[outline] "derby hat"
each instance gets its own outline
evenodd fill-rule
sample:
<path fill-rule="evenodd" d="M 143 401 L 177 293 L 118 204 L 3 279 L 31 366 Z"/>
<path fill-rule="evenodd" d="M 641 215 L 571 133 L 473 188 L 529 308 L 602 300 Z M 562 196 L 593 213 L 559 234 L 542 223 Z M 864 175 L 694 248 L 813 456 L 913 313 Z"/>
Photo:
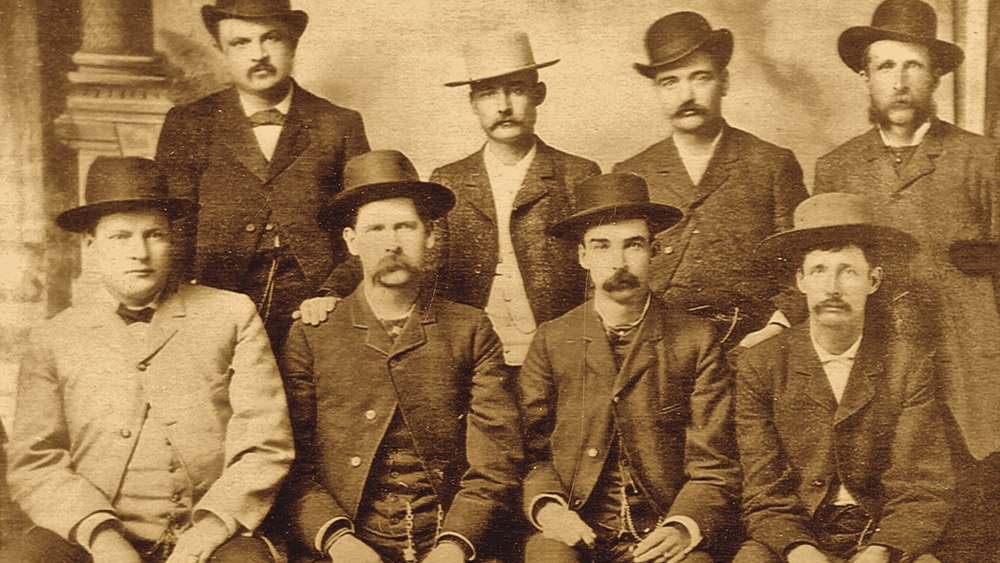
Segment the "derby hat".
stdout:
<path fill-rule="evenodd" d="M 468 79 L 449 82 L 444 85 L 450 87 L 466 85 L 523 71 L 540 69 L 556 64 L 560 59 L 539 63 L 535 62 L 527 34 L 519 31 L 500 31 L 477 36 L 466 44 L 463 51 Z"/>
<path fill-rule="evenodd" d="M 687 11 L 670 14 L 656 21 L 647 31 L 645 37 L 645 46 L 649 60 L 649 64 L 637 63 L 633 65 L 638 72 L 649 78 L 654 78 L 657 72 L 665 66 L 676 62 L 698 50 L 704 50 L 714 56 L 722 69 L 726 67 L 732 55 L 734 42 L 732 34 L 728 29 L 712 29 L 708 21 L 698 13 Z"/>
<path fill-rule="evenodd" d="M 905 262 L 915 253 L 920 244 L 909 234 L 894 228 L 876 224 L 870 214 L 867 200 L 861 195 L 835 192 L 816 195 L 805 200 L 794 210 L 793 229 L 769 236 L 759 243 L 755 251 L 755 263 L 762 268 L 798 268 L 802 256 L 811 249 L 830 244 L 855 244 L 874 247 L 882 253 L 884 258 L 899 262 Z"/>
<path fill-rule="evenodd" d="M 856 72 L 863 70 L 865 52 L 872 43 L 881 40 L 891 40 L 924 45 L 928 47 L 935 65 L 945 74 L 954 70 L 964 59 L 964 52 L 959 46 L 936 38 L 937 24 L 937 17 L 933 7 L 921 0 L 886 0 L 876 7 L 870 26 L 858 26 L 849 28 L 840 35 L 838 42 L 838 51 L 841 59 L 847 66 Z"/>
<path fill-rule="evenodd" d="M 577 241 L 586 229 L 601 224 L 607 224 L 630 219 L 647 219 L 651 237 L 677 223 L 684 217 L 680 210 L 669 205 L 650 203 L 647 184 L 641 177 L 633 174 L 611 173 L 587 178 L 575 190 L 575 213 L 563 220 L 547 228 L 547 235 Z"/>
<path fill-rule="evenodd" d="M 204 24 L 211 34 L 215 37 L 218 27 L 218 21 L 228 18 L 247 19 L 274 18 L 283 20 L 289 23 L 296 38 L 300 37 L 308 22 L 308 16 L 304 11 L 291 9 L 290 0 L 217 0 L 215 5 L 203 5 L 201 11 Z"/>
<path fill-rule="evenodd" d="M 393 150 L 379 150 L 361 154 L 349 160 L 344 167 L 343 188 L 320 214 L 319 223 L 328 229 L 345 228 L 359 208 L 368 203 L 381 200 L 397 198 L 410 198 L 428 220 L 441 217 L 454 206 L 455 196 L 451 190 L 437 183 L 420 181 L 418 173 L 412 163 L 403 153 Z"/>
<path fill-rule="evenodd" d="M 60 213 L 55 220 L 56 224 L 63 229 L 72 232 L 82 232 L 91 228 L 100 217 L 111 213 L 150 209 L 161 209 L 171 220 L 181 216 L 197 207 L 190 200 L 169 197 L 166 180 L 153 160 L 135 157 L 108 157 L 102 156 L 95 159 L 88 171 L 83 204 Z"/>

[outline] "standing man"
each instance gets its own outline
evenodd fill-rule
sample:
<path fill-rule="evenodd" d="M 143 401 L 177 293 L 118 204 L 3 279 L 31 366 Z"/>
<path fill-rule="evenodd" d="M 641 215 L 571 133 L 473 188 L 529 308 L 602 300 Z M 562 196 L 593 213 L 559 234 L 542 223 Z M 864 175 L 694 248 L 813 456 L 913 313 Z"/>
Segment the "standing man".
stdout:
<path fill-rule="evenodd" d="M 795 229 L 767 238 L 758 249 L 758 257 L 772 269 L 793 270 L 798 289 L 805 295 L 809 312 L 808 321 L 744 352 L 737 360 L 737 434 L 744 477 L 744 514 L 750 538 L 736 558 L 736 563 L 830 563 L 835 562 L 870 563 L 909 562 L 926 553 L 940 538 L 952 509 L 947 500 L 953 484 L 952 468 L 936 386 L 933 349 L 894 330 L 898 325 L 886 298 L 880 299 L 884 264 L 905 258 L 918 248 L 913 238 L 899 230 L 872 224 L 863 197 L 851 194 L 822 194 L 804 201 L 795 212 Z M 921 561 L 937 561 L 928 555 Z"/>
<path fill-rule="evenodd" d="M 84 205 L 64 212 L 55 220 L 62 229 L 82 234 L 105 289 L 104 297 L 85 304 L 76 304 L 34 330 L 29 351 L 22 363 L 9 455 L 8 477 L 13 498 L 35 524 L 0 559 L 19 563 L 108 562 L 122 563 L 273 562 L 267 542 L 252 533 L 267 513 L 292 462 L 294 446 L 281 379 L 262 324 L 252 303 L 245 296 L 202 286 L 170 283 L 170 222 L 192 209 L 190 202 L 167 197 L 167 187 L 153 160 L 99 157 L 90 166 Z"/>
<path fill-rule="evenodd" d="M 160 137 L 156 158 L 169 176 L 172 194 L 199 202 L 200 212 L 182 225 L 181 272 L 185 279 L 197 278 L 198 283 L 244 293 L 256 303 L 275 348 L 279 350 L 291 321 L 291 313 L 303 299 L 313 296 L 331 270 L 345 255 L 339 243 L 316 222 L 317 214 L 340 189 L 343 164 L 348 158 L 369 150 L 360 114 L 334 105 L 300 88 L 291 77 L 296 47 L 307 22 L 307 13 L 290 9 L 288 0 L 218 0 L 215 6 L 202 7 L 202 18 L 223 57 L 234 86 L 169 112 Z"/>
<path fill-rule="evenodd" d="M 335 198 L 327 214 L 333 223 L 340 222 L 349 251 L 360 258 L 364 273 L 362 284 L 318 328 L 296 323 L 291 330 L 283 363 L 297 443 L 304 458 L 292 481 L 298 539 L 317 554 L 337 562 L 409 562 L 442 563 L 489 559 L 489 554 L 504 547 L 486 541 L 507 504 L 514 502 L 523 457 L 517 407 L 503 362 L 500 343 L 483 311 L 437 298 L 424 281 L 426 255 L 436 243 L 429 222 L 444 215 L 454 204 L 454 195 L 440 184 L 421 182 L 409 159 L 397 151 L 376 151 L 351 159 L 345 169 L 345 190 Z"/>
<path fill-rule="evenodd" d="M 611 174 L 586 180 L 577 190 L 576 213 L 550 228 L 550 233 L 578 245 L 578 259 L 596 287 L 593 299 L 539 328 L 519 377 L 529 471 L 524 481 L 524 510 L 539 531 L 527 540 L 526 562 L 709 562 L 737 540 L 728 534 L 735 526 L 735 507 L 739 478 L 733 454 L 730 380 L 725 374 L 711 324 L 666 305 L 648 288 L 653 235 L 675 224 L 682 214 L 670 206 L 649 203 L 645 182 L 635 175 Z"/>
<path fill-rule="evenodd" d="M 585 298 L 586 278 L 572 259 L 572 245 L 546 235 L 546 228 L 566 217 L 572 208 L 573 190 L 584 178 L 601 173 L 596 163 L 551 148 L 534 135 L 537 108 L 546 99 L 546 87 L 536 72 L 559 61 L 535 62 L 526 33 L 500 32 L 479 37 L 465 46 L 465 60 L 469 79 L 445 84 L 451 87 L 469 85 L 471 107 L 488 139 L 484 147 L 470 156 L 433 171 L 430 180 L 452 189 L 458 202 L 440 226 L 442 240 L 438 281 L 439 293 L 447 299 L 485 309 L 503 344 L 505 363 L 520 367 L 537 324 L 560 316 Z M 327 283 L 335 295 L 346 295 L 356 282 L 356 277 L 349 283 Z M 324 300 L 318 310 L 321 319 L 331 300 Z"/>
<path fill-rule="evenodd" d="M 791 227 L 791 215 L 796 205 L 807 197 L 801 170 L 793 153 L 726 124 L 720 109 L 729 84 L 728 64 L 733 51 L 733 37 L 728 29 L 713 30 L 705 18 L 694 12 L 677 12 L 661 18 L 647 30 L 645 42 L 650 64 L 634 64 L 639 73 L 651 80 L 673 134 L 613 168 L 617 172 L 637 173 L 648 181 L 651 201 L 676 206 L 686 214 L 682 222 L 656 237 L 660 252 L 653 262 L 650 283 L 654 293 L 696 315 L 715 321 L 727 348 L 737 345 L 746 334 L 764 327 L 775 308 L 789 310 L 791 300 L 776 298 L 782 287 L 750 268 L 753 249 L 765 237 Z M 775 315 L 772 321 L 788 325 L 782 315 Z"/>
<path fill-rule="evenodd" d="M 839 56 L 867 85 L 870 97 L 869 117 L 875 127 L 840 146 L 817 162 L 816 193 L 843 191 L 866 195 L 873 214 L 883 223 L 913 234 L 922 246 L 911 267 L 916 280 L 941 302 L 936 316 L 942 385 L 954 426 L 959 494 L 956 521 L 949 528 L 941 558 L 956 561 L 1000 560 L 1000 438 L 1000 269 L 1000 191 L 998 187 L 998 143 L 958 128 L 935 117 L 933 94 L 942 76 L 957 68 L 964 56 L 959 46 L 936 39 L 936 14 L 931 6 L 919 0 L 887 0 L 877 7 L 870 26 L 850 27 L 839 39 Z"/>

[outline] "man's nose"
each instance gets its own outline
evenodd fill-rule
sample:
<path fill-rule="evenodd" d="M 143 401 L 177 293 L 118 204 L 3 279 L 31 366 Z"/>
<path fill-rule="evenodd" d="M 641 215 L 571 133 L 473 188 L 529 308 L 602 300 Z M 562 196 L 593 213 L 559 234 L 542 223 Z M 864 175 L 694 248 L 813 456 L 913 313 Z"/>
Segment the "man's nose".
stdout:
<path fill-rule="evenodd" d="M 147 240 L 142 237 L 133 237 L 130 242 L 127 248 L 128 257 L 134 259 L 141 260 L 145 260 L 149 258 L 149 245 Z"/>
<path fill-rule="evenodd" d="M 509 114 L 512 110 L 512 106 L 510 94 L 505 88 L 498 97 L 498 111 L 503 114 Z"/>
<path fill-rule="evenodd" d="M 251 48 L 251 55 L 252 59 L 256 62 L 260 62 L 268 59 L 269 55 L 267 50 L 265 47 L 263 42 L 259 41 L 257 42 L 253 42 Z"/>
<path fill-rule="evenodd" d="M 895 73 L 893 84 L 893 88 L 896 93 L 905 93 L 908 89 L 908 84 L 909 80 L 907 75 L 905 71 L 900 69 Z"/>

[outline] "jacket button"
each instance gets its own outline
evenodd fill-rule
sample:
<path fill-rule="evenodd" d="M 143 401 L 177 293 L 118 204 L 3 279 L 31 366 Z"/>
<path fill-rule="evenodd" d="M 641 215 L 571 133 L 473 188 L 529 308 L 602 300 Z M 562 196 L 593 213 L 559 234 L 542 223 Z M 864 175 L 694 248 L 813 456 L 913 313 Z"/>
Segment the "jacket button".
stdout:
<path fill-rule="evenodd" d="M 146 371 L 148 367 L 148 364 L 141 362 L 136 365 L 136 368 L 140 371 Z"/>
<path fill-rule="evenodd" d="M 696 235 L 701 233 L 701 231 L 697 229 L 693 229 L 691 233 Z"/>
<path fill-rule="evenodd" d="M 824 482 L 822 479 L 816 479 L 812 481 L 812 485 L 816 487 L 818 487 L 823 486 Z"/>
<path fill-rule="evenodd" d="M 667 246 L 663 249 L 663 253 L 668 255 L 674 253 L 674 247 L 672 246 Z"/>
<path fill-rule="evenodd" d="M 120 435 L 124 438 L 128 438 L 132 435 L 131 431 L 127 428 L 122 428 L 120 431 Z"/>
<path fill-rule="evenodd" d="M 256 229 L 256 225 L 252 224 L 253 223 L 248 223 L 245 227 L 245 231 L 249 233 L 250 232 L 254 232 Z"/>
<path fill-rule="evenodd" d="M 365 418 L 368 420 L 374 420 L 376 417 L 376 411 L 372 410 L 367 410 L 365 413 Z"/>
<path fill-rule="evenodd" d="M 612 402 L 616 404 L 617 404 L 620 402 L 620 398 L 619 396 L 615 396 L 612 398 Z"/>
<path fill-rule="evenodd" d="M 350 459 L 350 465 L 353 467 L 359 467 L 361 464 L 361 458 L 357 456 L 355 456 Z"/>
<path fill-rule="evenodd" d="M 598 450 L 595 448 L 591 448 L 587 450 L 587 455 L 592 458 L 596 458 L 598 454 Z"/>
<path fill-rule="evenodd" d="M 175 492 L 172 496 L 171 498 L 173 502 L 178 503 L 181 501 L 182 497 L 181 493 L 177 492 Z"/>
<path fill-rule="evenodd" d="M 582 506 L 583 503 L 581 499 L 576 499 L 572 501 L 572 504 L 573 506 L 578 508 L 578 507 Z"/>
<path fill-rule="evenodd" d="M 275 228 L 276 227 L 272 224 L 269 223 L 264 226 L 265 231 L 273 231 Z"/>

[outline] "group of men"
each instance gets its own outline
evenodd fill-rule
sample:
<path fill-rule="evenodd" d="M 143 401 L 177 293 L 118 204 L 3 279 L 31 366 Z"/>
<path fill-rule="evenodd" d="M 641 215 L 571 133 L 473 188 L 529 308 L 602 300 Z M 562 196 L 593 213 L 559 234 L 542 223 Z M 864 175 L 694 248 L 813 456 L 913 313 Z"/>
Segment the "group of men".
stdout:
<path fill-rule="evenodd" d="M 936 13 L 922 0 L 884 0 L 868 25 L 849 28 L 839 37 L 839 55 L 870 89 L 872 129 L 820 159 L 812 198 L 793 153 L 731 126 L 722 117 L 734 37 L 691 11 L 668 14 L 646 30 L 648 62 L 634 65 L 651 83 L 671 125 L 672 135 L 602 175 L 596 163 L 549 147 L 534 134 L 537 110 L 547 96 L 538 71 L 559 61 L 536 62 L 525 33 L 484 34 L 464 50 L 468 76 L 445 86 L 468 86 L 470 105 L 488 139 L 482 149 L 421 179 L 406 155 L 392 150 L 370 151 L 360 115 L 310 94 L 290 78 L 296 47 L 309 19 L 285 0 L 219 0 L 201 13 L 231 73 L 233 87 L 169 112 L 154 160 L 105 156 L 89 167 L 84 203 L 57 216 L 57 226 L 82 235 L 107 297 L 75 305 L 35 329 L 22 368 L 8 454 L 11 495 L 35 525 L 0 549 L 0 560 L 33 562 L 378 561 L 811 562 L 1000 561 L 1000 377 L 1000 202 L 997 143 L 937 119 L 932 96 L 941 77 L 961 64 L 962 48 L 936 38 Z"/>

